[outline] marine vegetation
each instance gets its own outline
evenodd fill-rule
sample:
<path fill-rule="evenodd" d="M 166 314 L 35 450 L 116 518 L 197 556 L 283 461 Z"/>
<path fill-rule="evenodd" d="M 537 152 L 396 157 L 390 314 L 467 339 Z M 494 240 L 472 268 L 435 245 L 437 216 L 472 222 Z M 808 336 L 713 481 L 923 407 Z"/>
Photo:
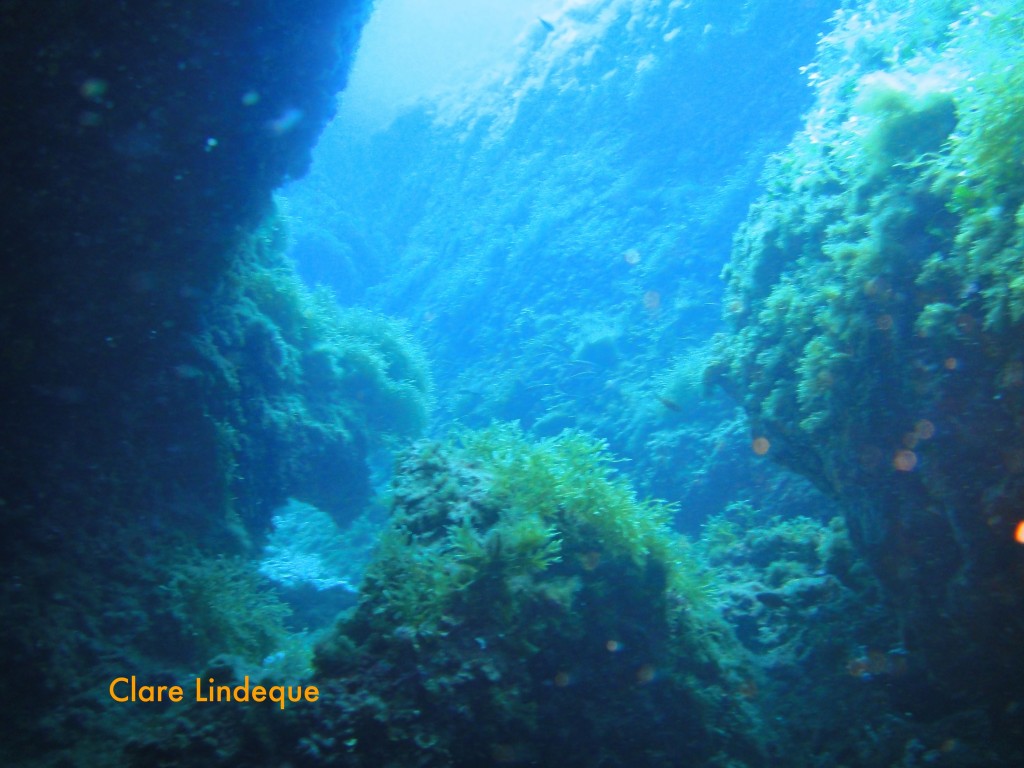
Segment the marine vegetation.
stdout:
<path fill-rule="evenodd" d="M 682 755 L 706 759 L 720 751 L 755 756 L 754 741 L 744 738 L 728 746 L 713 731 L 731 717 L 710 692 L 725 681 L 729 633 L 709 608 L 705 590 L 708 577 L 668 528 L 669 505 L 639 499 L 617 470 L 602 441 L 574 431 L 533 443 L 515 425 L 501 424 L 476 432 L 465 431 L 446 443 L 420 442 L 403 458 L 394 487 L 392 521 L 364 581 L 359 608 L 321 648 L 316 660 L 318 674 L 336 676 L 392 665 L 389 674 L 370 678 L 387 703 L 388 738 L 365 740 L 366 726 L 355 726 L 356 754 L 400 754 L 419 745 L 434 755 L 430 764 L 479 765 L 491 760 L 534 760 L 546 764 L 594 765 L 612 759 L 636 765 L 670 765 Z M 383 718 L 368 698 L 360 705 L 363 717 Z"/>
<path fill-rule="evenodd" d="M 962 701 L 1005 694 L 1023 682 L 1015 656 L 1024 637 L 1023 553 L 1012 538 L 1024 497 L 1024 283 L 1024 17 L 1019 4 L 1007 0 L 981 5 L 937 0 L 910 4 L 878 0 L 838 12 L 808 74 L 818 97 L 803 129 L 765 171 L 764 192 L 735 238 L 725 306 L 733 331 L 720 337 L 709 375 L 742 403 L 768 456 L 805 476 L 841 502 L 853 542 L 874 568 L 902 619 L 905 645 L 926 655 L 936 688 Z"/>
<path fill-rule="evenodd" d="M 195 336 L 192 363 L 179 366 L 179 376 L 193 379 L 217 432 L 216 452 L 225 484 L 226 504 L 237 509 L 243 520 L 266 522 L 269 517 L 268 499 L 280 503 L 295 495 L 335 515 L 354 508 L 368 496 L 366 457 L 371 449 L 397 437 L 415 435 L 425 427 L 432 396 L 431 379 L 423 352 L 400 322 L 366 310 L 341 309 L 328 289 L 308 290 L 283 255 L 284 232 L 273 218 L 259 230 L 241 241 L 232 269 L 209 302 L 207 329 Z"/>
<path fill-rule="evenodd" d="M 955 741 L 957 754 L 983 753 L 991 747 L 984 733 L 976 730 L 972 718 L 959 716 L 921 726 L 932 715 L 931 702 L 917 698 L 925 672 L 920 659 L 902 647 L 894 615 L 885 608 L 876 578 L 855 554 L 842 518 L 778 517 L 772 511 L 744 501 L 735 503 L 705 524 L 703 534 L 693 547 L 715 573 L 716 603 L 752 660 L 755 671 L 738 687 L 739 694 L 757 700 L 762 712 L 772 713 L 772 753 L 785 756 L 780 765 L 919 765 L 898 760 L 911 742 L 934 754 L 927 762 L 943 763 L 936 755 L 949 753 Z"/>
<path fill-rule="evenodd" d="M 269 584 L 244 559 L 224 557 L 194 557 L 179 566 L 169 586 L 171 613 L 180 625 L 182 634 L 194 647 L 192 658 L 208 659 L 220 653 L 236 654 L 252 663 L 258 663 L 266 656 L 278 650 L 287 637 L 285 621 L 292 611 L 270 591 Z"/>
<path fill-rule="evenodd" d="M 416 442 L 400 459 L 391 493 L 391 518 L 361 587 L 360 601 L 317 646 L 312 677 L 322 693 L 316 707 L 295 708 L 284 716 L 299 720 L 268 730 L 257 714 L 225 710 L 224 734 L 194 754 L 206 764 L 265 763 L 300 754 L 303 765 L 477 766 L 495 764 L 672 766 L 686 760 L 712 765 L 759 765 L 763 754 L 750 700 L 733 693 L 746 676 L 731 632 L 711 608 L 707 573 L 667 528 L 668 505 L 637 498 L 600 441 L 575 431 L 534 443 L 514 425 L 503 424 L 441 442 Z M 167 724 L 173 733 L 138 744 L 138 764 L 160 759 L 166 744 L 181 740 L 209 715 L 196 709 Z M 231 670 L 217 669 L 217 681 L 229 679 Z"/>

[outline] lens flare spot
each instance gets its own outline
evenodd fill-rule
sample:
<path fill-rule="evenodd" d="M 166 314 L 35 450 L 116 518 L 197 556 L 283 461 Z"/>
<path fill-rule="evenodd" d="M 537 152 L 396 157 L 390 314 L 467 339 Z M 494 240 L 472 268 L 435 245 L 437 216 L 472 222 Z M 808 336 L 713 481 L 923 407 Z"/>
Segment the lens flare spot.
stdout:
<path fill-rule="evenodd" d="M 108 82 L 100 78 L 87 78 L 81 85 L 79 91 L 82 97 L 91 101 L 100 101 L 106 95 L 108 88 Z"/>
<path fill-rule="evenodd" d="M 1010 449 L 1004 455 L 1004 461 L 1007 471 L 1013 474 L 1021 473 L 1024 469 L 1024 450 L 1018 449 Z"/>
<path fill-rule="evenodd" d="M 945 359 L 943 364 L 945 369 L 949 371 L 953 371 L 957 369 L 959 364 L 958 359 L 955 357 L 950 356 Z"/>
<path fill-rule="evenodd" d="M 767 454 L 770 448 L 770 442 L 767 438 L 762 436 L 753 440 L 752 445 L 752 449 L 755 454 L 759 456 L 763 456 Z"/>
<path fill-rule="evenodd" d="M 911 471 L 916 467 L 917 461 L 917 456 L 912 450 L 898 450 L 895 454 L 893 460 L 893 467 L 897 470 L 907 472 Z"/>

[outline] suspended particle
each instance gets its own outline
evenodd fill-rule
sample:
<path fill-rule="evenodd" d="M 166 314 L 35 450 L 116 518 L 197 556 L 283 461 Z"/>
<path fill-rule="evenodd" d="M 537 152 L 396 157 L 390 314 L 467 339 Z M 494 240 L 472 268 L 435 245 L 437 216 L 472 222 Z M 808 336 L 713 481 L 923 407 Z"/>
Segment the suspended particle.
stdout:
<path fill-rule="evenodd" d="M 278 136 L 284 135 L 292 130 L 301 123 L 304 117 L 303 111 L 294 107 L 290 107 L 284 111 L 276 118 L 268 122 L 267 126 L 271 133 Z"/>
<path fill-rule="evenodd" d="M 80 95 L 84 98 L 91 101 L 100 101 L 104 96 L 108 89 L 108 82 L 100 78 L 87 78 L 81 85 L 79 89 Z"/>
<path fill-rule="evenodd" d="M 652 682 L 656 676 L 656 670 L 651 664 L 644 664 L 637 669 L 636 675 L 636 679 L 639 684 L 646 684 Z"/>

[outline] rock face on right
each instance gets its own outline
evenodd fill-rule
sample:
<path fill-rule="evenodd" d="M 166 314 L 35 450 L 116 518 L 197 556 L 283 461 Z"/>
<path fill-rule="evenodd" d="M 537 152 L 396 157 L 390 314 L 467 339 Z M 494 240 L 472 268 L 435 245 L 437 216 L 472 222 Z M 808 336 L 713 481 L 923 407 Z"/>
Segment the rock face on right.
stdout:
<path fill-rule="evenodd" d="M 724 307 L 733 330 L 718 338 L 718 355 L 707 374 L 742 403 L 768 457 L 808 477 L 842 504 L 854 543 L 879 576 L 901 619 L 906 648 L 925 669 L 934 691 L 957 703 L 987 700 L 1003 712 L 1023 685 L 1019 653 L 1024 634 L 1024 548 L 1014 537 L 1024 512 L 1024 277 L 1024 19 L 1014 2 L 993 3 L 985 11 L 955 2 L 926 2 L 909 8 L 882 1 L 839 12 L 809 72 L 818 94 L 804 128 L 766 170 L 764 192 L 735 239 Z"/>

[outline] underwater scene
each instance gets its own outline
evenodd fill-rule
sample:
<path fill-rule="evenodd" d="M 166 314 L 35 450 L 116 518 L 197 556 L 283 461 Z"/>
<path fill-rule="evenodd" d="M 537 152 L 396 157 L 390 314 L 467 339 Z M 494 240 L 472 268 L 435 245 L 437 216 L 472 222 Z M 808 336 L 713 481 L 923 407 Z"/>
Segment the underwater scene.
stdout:
<path fill-rule="evenodd" d="M 342 768 L 1015 768 L 1024 765 L 1024 0 L 263 0 L 256 2 L 5 0 L 1 5 L 4 272 L 0 291 L 0 765 L 33 768 L 191 767 Z"/>

